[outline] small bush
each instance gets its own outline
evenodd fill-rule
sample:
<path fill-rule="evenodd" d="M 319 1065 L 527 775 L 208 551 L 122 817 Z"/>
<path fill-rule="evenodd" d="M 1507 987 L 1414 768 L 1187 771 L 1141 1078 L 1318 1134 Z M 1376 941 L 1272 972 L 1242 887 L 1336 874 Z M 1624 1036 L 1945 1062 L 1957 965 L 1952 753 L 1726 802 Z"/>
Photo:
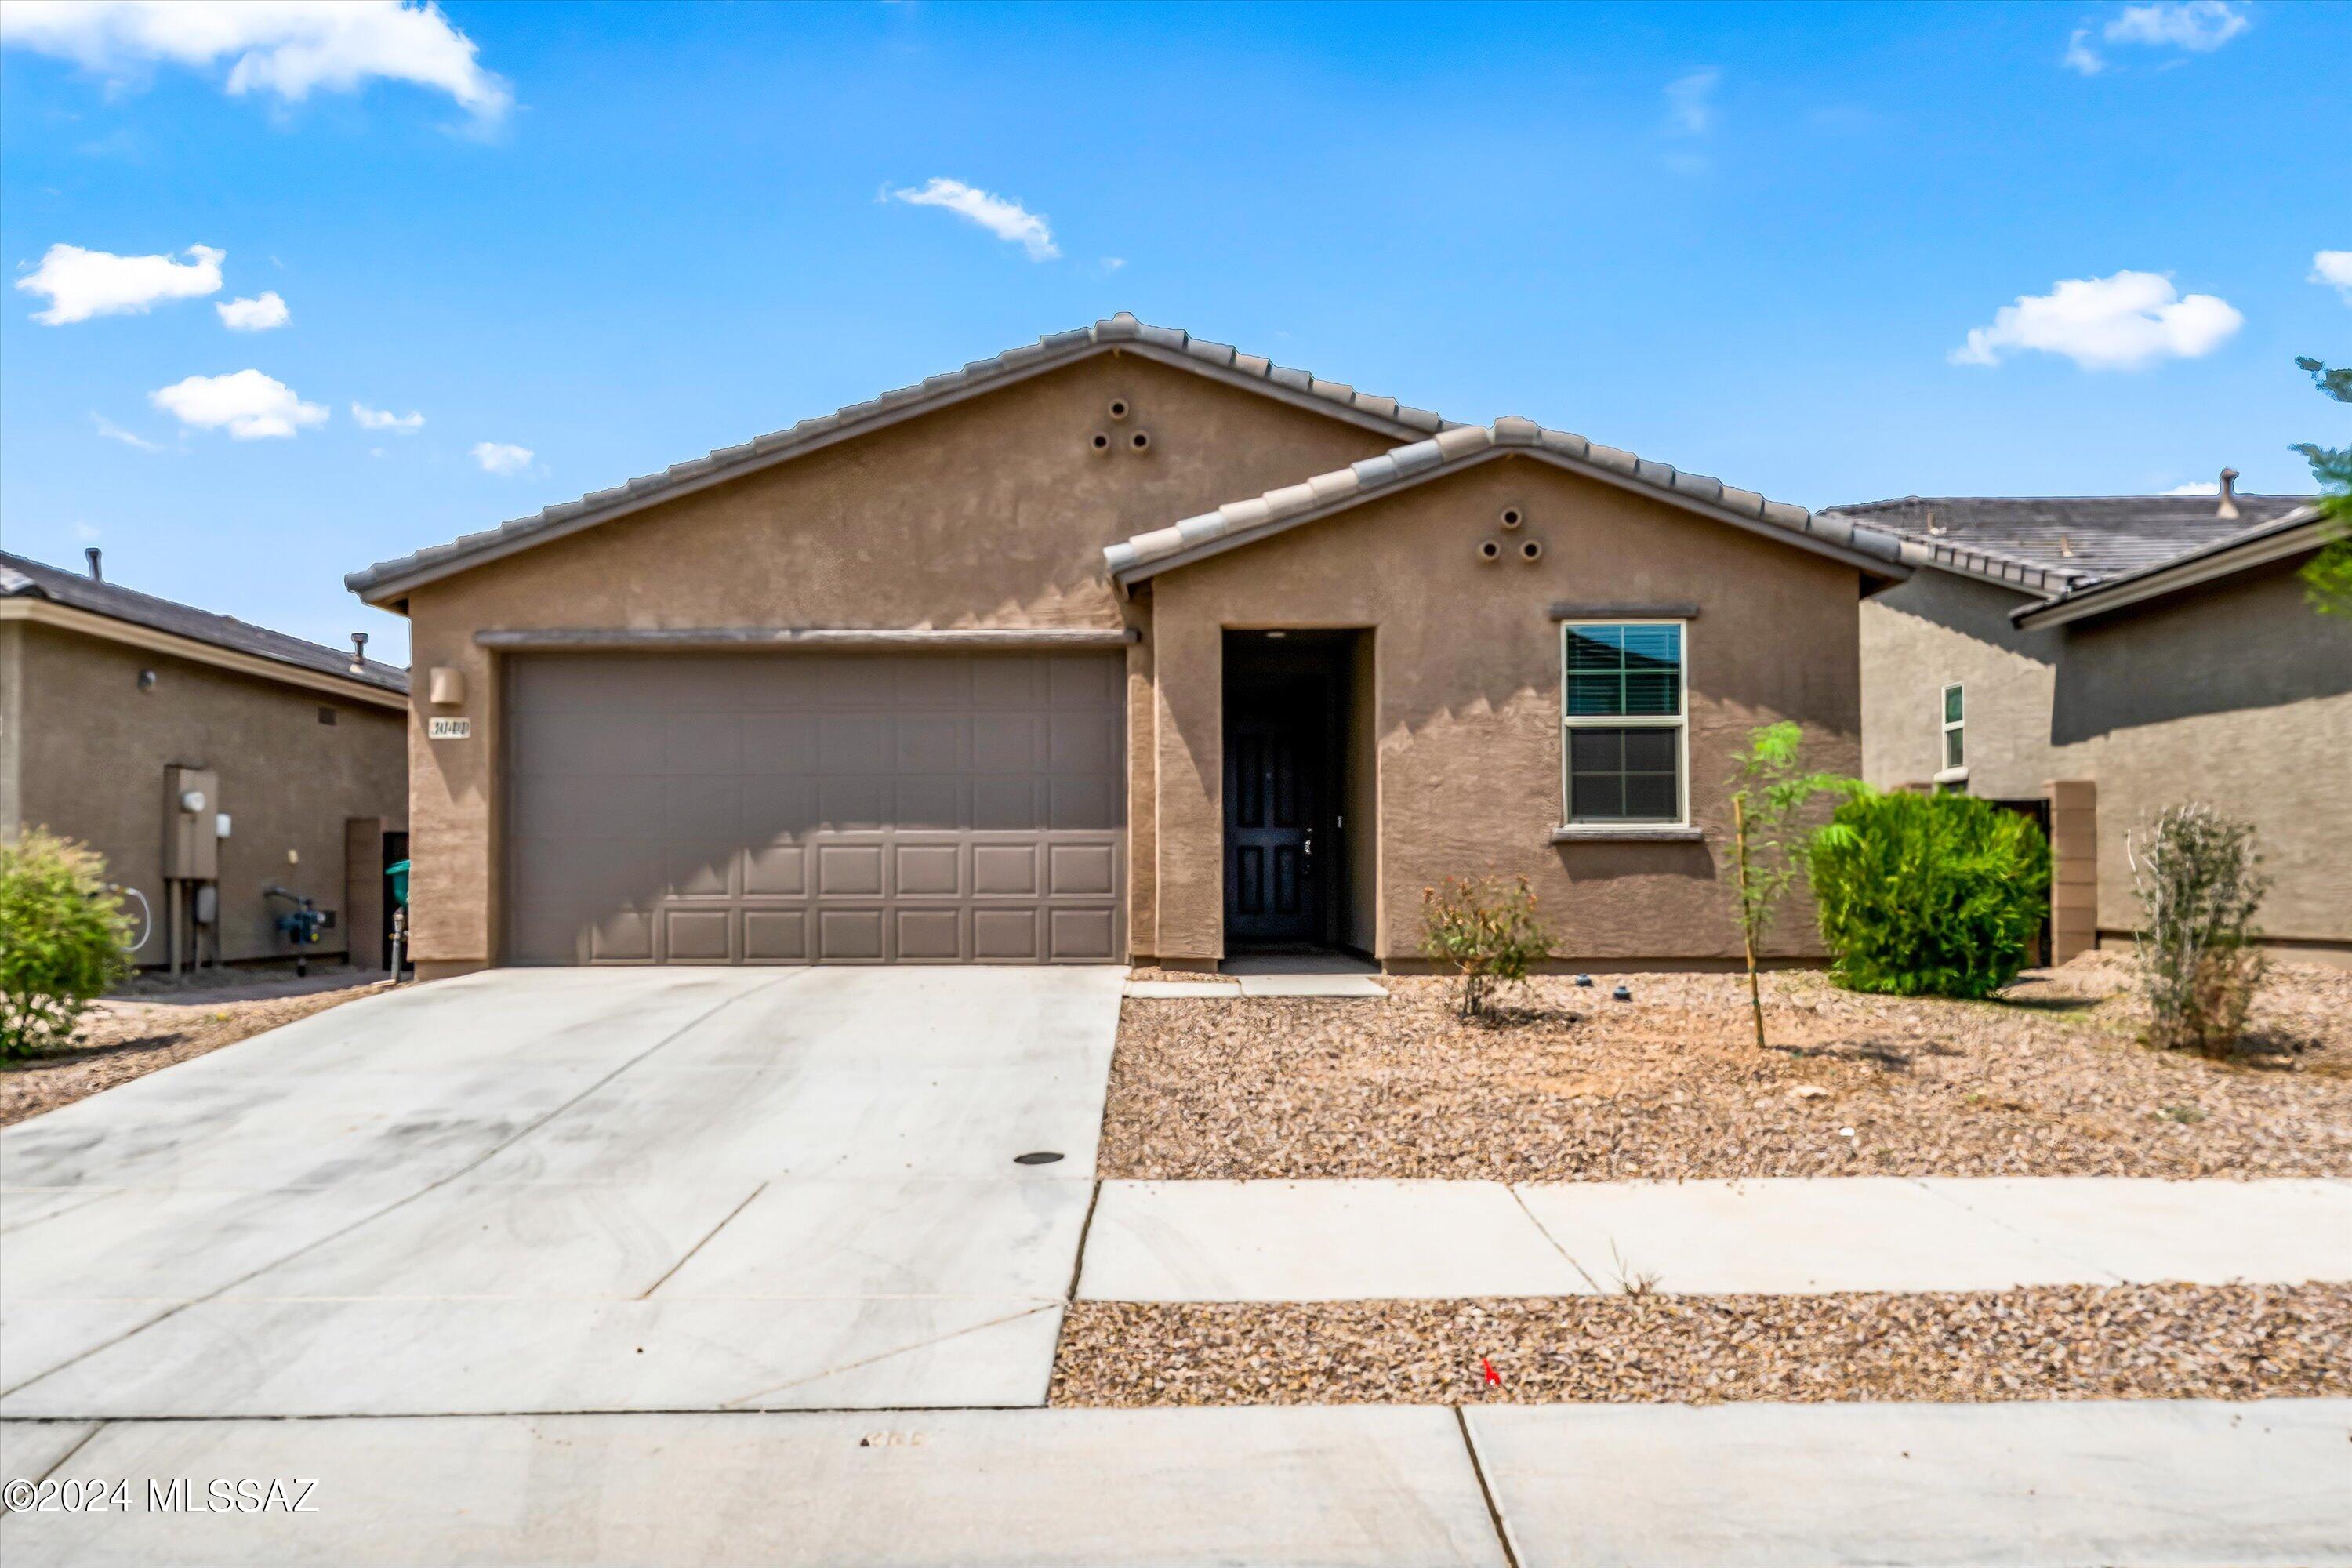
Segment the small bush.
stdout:
<path fill-rule="evenodd" d="M 2251 942 L 2252 919 L 2266 889 L 2252 827 L 2200 805 L 2168 808 L 2139 837 L 2126 838 L 2142 918 L 2136 951 L 2142 988 L 2152 1011 L 2147 1039 L 2154 1046 L 2221 1055 L 2236 1047 L 2264 969 L 2263 956 Z"/>
<path fill-rule="evenodd" d="M 25 1056 L 67 1044 L 91 1000 L 129 971 L 128 922 L 103 880 L 103 860 L 83 845 L 29 827 L 14 843 L 0 843 L 0 1058 Z"/>
<path fill-rule="evenodd" d="M 1969 795 L 1900 794 L 1866 794 L 1845 801 L 1810 846 L 1810 872 L 1822 934 L 1833 956 L 1832 978 L 1848 989 L 1893 994 L 1983 997 L 2011 983 L 2028 960 L 2035 936 L 2049 910 L 2050 858 L 2046 837 L 2030 819 Z"/>
<path fill-rule="evenodd" d="M 1461 973 L 1463 984 L 1460 1009 L 1465 1018 L 1491 1016 L 1495 987 L 1522 982 L 1532 966 L 1550 953 L 1551 938 L 1536 916 L 1536 897 L 1524 877 L 1507 887 L 1490 879 L 1449 879 L 1439 888 L 1423 889 L 1424 954 Z"/>

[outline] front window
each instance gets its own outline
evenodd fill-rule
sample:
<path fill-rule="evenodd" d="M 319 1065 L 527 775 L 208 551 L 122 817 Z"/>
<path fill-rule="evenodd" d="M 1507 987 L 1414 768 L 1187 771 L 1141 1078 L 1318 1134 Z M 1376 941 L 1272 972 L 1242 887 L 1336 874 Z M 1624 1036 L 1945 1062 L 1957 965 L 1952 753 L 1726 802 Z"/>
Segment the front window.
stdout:
<path fill-rule="evenodd" d="M 1964 725 L 1964 700 L 1962 685 L 1956 683 L 1945 687 L 1942 695 L 1942 767 L 1948 771 L 1965 767 Z"/>
<path fill-rule="evenodd" d="M 1687 813 L 1684 622 L 1649 621 L 1621 623 L 1564 623 L 1563 627 L 1563 759 L 1567 824 L 1684 825 Z"/>

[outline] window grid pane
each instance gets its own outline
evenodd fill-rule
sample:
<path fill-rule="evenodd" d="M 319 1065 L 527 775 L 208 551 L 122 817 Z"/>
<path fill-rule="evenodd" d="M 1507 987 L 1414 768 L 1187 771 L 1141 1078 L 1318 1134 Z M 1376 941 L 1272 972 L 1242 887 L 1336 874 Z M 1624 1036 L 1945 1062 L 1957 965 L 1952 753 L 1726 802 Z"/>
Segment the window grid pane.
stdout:
<path fill-rule="evenodd" d="M 1679 764 L 1681 731 L 1679 725 L 1651 728 L 1573 728 L 1567 732 L 1570 764 L 1570 821 L 1678 822 L 1681 818 Z"/>
<path fill-rule="evenodd" d="M 1685 820 L 1686 808 L 1683 796 L 1683 627 L 1678 624 L 1574 625 L 1564 626 L 1562 707 L 1567 818 L 1571 823 L 1673 824 Z"/>

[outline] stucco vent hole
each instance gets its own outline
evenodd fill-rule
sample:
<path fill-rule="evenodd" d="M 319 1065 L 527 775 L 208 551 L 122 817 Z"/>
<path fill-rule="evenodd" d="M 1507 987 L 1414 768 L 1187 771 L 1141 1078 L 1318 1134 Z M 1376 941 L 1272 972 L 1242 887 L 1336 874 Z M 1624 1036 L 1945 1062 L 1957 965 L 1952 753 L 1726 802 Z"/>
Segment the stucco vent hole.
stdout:
<path fill-rule="evenodd" d="M 1125 398 L 1113 398 L 1108 406 L 1108 416 L 1114 421 L 1123 421 L 1128 417 L 1131 410 L 1130 405 Z"/>
<path fill-rule="evenodd" d="M 1482 542 L 1477 548 L 1478 556 L 1483 561 L 1491 563 L 1499 559 L 1502 552 L 1501 544 L 1496 541 L 1489 539 Z"/>
<path fill-rule="evenodd" d="M 1047 1164 L 1059 1162 L 1066 1157 L 1060 1152 L 1038 1151 L 1023 1153 L 1015 1157 L 1014 1163 L 1030 1166 Z"/>
<path fill-rule="evenodd" d="M 1501 511 L 1499 520 L 1502 527 L 1506 529 L 1517 529 L 1524 520 L 1523 514 L 1518 507 L 1507 507 Z"/>
<path fill-rule="evenodd" d="M 1107 454 L 1111 446 L 1111 439 L 1108 433 L 1097 432 L 1091 437 L 1090 444 L 1092 451 L 1098 455 Z"/>
<path fill-rule="evenodd" d="M 1525 561 L 1531 563 L 1540 560 L 1544 548 L 1540 541 L 1530 539 L 1522 542 L 1519 552 Z"/>
<path fill-rule="evenodd" d="M 1129 436 L 1129 444 L 1134 450 L 1140 452 L 1148 449 L 1151 444 L 1151 437 L 1148 431 L 1137 430 Z"/>

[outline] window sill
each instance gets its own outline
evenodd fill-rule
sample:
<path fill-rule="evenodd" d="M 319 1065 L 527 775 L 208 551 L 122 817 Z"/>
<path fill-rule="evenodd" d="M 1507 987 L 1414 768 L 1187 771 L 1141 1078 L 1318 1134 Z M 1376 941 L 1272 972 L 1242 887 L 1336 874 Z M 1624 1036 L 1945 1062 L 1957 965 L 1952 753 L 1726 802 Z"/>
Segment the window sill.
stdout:
<path fill-rule="evenodd" d="M 1939 785 L 1968 783 L 1969 772 L 1967 766 L 1943 769 L 1932 775 L 1931 783 Z"/>
<path fill-rule="evenodd" d="M 1549 835 L 1550 842 L 1556 844 L 1594 842 L 1700 842 L 1707 836 L 1704 828 L 1693 826 L 1585 824 L 1555 827 Z"/>

